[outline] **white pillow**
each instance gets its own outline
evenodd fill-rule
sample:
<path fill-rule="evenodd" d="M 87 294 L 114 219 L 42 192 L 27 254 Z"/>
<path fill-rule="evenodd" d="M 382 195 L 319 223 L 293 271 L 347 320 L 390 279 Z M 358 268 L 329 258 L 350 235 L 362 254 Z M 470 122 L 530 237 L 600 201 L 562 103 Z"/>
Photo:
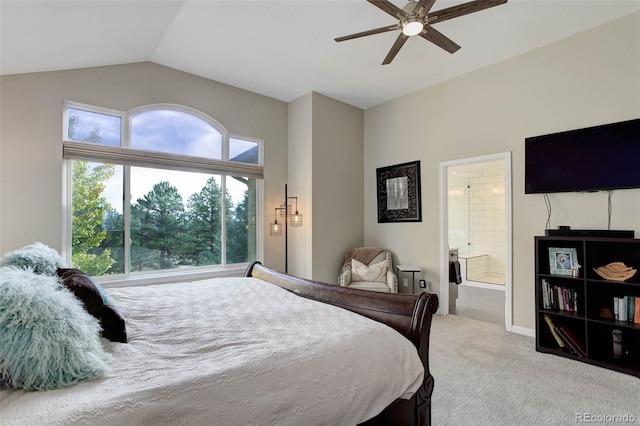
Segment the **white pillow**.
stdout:
<path fill-rule="evenodd" d="M 386 282 L 387 264 L 386 260 L 368 266 L 355 259 L 352 259 L 352 282 Z"/>

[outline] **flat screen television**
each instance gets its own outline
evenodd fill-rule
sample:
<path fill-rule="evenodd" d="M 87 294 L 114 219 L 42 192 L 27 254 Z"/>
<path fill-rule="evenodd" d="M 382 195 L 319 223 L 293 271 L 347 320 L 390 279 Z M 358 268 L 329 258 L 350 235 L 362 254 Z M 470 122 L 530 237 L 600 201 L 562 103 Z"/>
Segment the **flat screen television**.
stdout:
<path fill-rule="evenodd" d="M 640 188 L 640 118 L 621 122 L 533 137 L 525 138 L 525 193 L 588 192 L 619 189 Z"/>

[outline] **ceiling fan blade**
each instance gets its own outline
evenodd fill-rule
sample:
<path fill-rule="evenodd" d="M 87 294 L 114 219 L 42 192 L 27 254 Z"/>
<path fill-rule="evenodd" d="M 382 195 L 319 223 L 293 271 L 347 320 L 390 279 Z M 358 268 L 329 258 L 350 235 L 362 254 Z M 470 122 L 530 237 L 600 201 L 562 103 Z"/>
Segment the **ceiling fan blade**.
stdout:
<path fill-rule="evenodd" d="M 454 18 L 475 12 L 496 6 L 506 3 L 508 0 L 477 0 L 469 2 L 428 13 L 427 16 L 429 24 L 433 24 Z"/>
<path fill-rule="evenodd" d="M 388 1 L 389 0 L 366 0 L 370 3 L 374 5 L 380 9 L 386 12 L 397 19 L 400 19 L 408 17 L 408 14 L 404 11 Z"/>
<path fill-rule="evenodd" d="M 460 49 L 461 47 L 450 39 L 429 25 L 428 24 L 420 35 L 420 36 L 433 43 L 450 53 L 453 53 Z"/>
<path fill-rule="evenodd" d="M 402 33 L 400 33 L 394 44 L 387 55 L 381 65 L 385 65 L 391 63 L 392 61 L 395 57 L 406 41 L 409 37 L 405 35 Z"/>
<path fill-rule="evenodd" d="M 432 7 L 436 0 L 419 0 L 413 11 L 414 14 L 417 14 L 418 18 L 422 19 L 425 17 Z"/>
<path fill-rule="evenodd" d="M 382 33 L 399 29 L 399 24 L 388 26 L 361 32 L 357 33 L 336 38 L 335 39 L 336 42 L 339 42 L 353 39 L 366 36 Z"/>

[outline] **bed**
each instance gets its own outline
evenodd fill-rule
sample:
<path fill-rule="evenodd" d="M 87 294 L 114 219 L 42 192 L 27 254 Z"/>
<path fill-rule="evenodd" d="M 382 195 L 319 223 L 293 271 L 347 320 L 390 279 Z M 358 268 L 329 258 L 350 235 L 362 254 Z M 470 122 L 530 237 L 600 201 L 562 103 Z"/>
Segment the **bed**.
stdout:
<path fill-rule="evenodd" d="M 16 390 L 0 390 L 0 425 L 42 424 L 141 425 L 172 424 L 242 425 L 255 424 L 281 425 L 320 424 L 335 425 L 378 424 L 429 425 L 434 381 L 429 370 L 428 357 L 430 324 L 438 304 L 436 295 L 425 293 L 414 295 L 385 294 L 345 288 L 286 275 L 255 262 L 247 268 L 244 277 L 220 278 L 177 284 L 107 289 L 126 319 L 128 343 L 106 342 L 111 368 L 105 377 L 61 389 L 31 392 Z"/>

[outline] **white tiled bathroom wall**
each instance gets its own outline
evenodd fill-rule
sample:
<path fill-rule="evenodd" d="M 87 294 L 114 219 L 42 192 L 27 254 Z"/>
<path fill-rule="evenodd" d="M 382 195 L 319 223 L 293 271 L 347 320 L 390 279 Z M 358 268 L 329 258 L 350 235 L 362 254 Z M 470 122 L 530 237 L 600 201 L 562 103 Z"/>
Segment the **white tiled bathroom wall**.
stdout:
<path fill-rule="evenodd" d="M 459 170 L 449 177 L 448 217 L 449 221 L 449 247 L 458 247 L 461 258 L 466 259 L 467 275 L 467 280 L 485 282 L 504 285 L 506 224 L 505 220 L 505 174 L 503 166 L 499 164 L 491 163 L 491 167 L 485 168 L 472 167 L 468 170 Z"/>

